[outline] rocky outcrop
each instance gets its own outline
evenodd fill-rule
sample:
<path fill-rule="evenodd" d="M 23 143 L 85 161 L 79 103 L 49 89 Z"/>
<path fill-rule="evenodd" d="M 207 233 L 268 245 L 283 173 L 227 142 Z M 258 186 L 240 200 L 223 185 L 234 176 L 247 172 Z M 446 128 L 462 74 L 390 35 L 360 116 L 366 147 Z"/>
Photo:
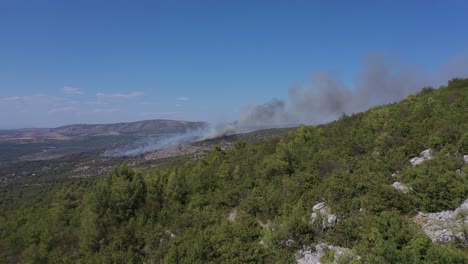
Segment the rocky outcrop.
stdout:
<path fill-rule="evenodd" d="M 431 150 L 432 149 L 427 149 L 421 152 L 419 157 L 415 157 L 411 159 L 410 160 L 411 164 L 414 166 L 418 165 L 427 160 L 428 160 L 432 159 Z"/>
<path fill-rule="evenodd" d="M 463 158 L 465 163 L 468 163 L 468 155 L 464 155 Z"/>
<path fill-rule="evenodd" d="M 332 251 L 333 255 L 333 260 L 329 260 L 329 261 L 325 263 L 334 263 L 332 264 L 341 263 L 347 263 L 354 259 L 359 259 L 359 256 L 356 256 L 350 249 L 336 246 L 330 245 L 323 243 L 318 243 L 315 247 L 315 251 L 310 248 L 301 250 L 296 254 L 296 263 L 301 264 L 320 264 L 326 262 L 322 262 L 323 258 L 327 253 L 327 252 Z"/>
<path fill-rule="evenodd" d="M 328 206 L 323 202 L 322 202 L 313 206 L 312 211 L 313 211 L 310 217 L 310 224 L 314 224 L 321 219 L 321 225 L 322 229 L 327 229 L 334 226 L 336 224 L 337 220 L 337 216 L 331 213 L 332 211 L 330 207 Z"/>
<path fill-rule="evenodd" d="M 399 182 L 394 182 L 392 185 L 394 188 L 398 190 L 403 192 L 404 193 L 408 193 L 410 189 L 411 188 L 409 188 L 403 184 Z"/>
<path fill-rule="evenodd" d="M 231 222 L 235 222 L 235 221 L 237 217 L 237 212 L 236 210 L 232 210 L 229 215 L 228 218 L 229 221 Z"/>
<path fill-rule="evenodd" d="M 421 224 L 426 234 L 430 237 L 433 242 L 447 243 L 453 240 L 458 239 L 468 244 L 468 198 L 459 207 L 452 211 L 449 210 L 435 213 L 425 213 L 419 212 L 417 216 L 412 219 L 417 223 Z"/>

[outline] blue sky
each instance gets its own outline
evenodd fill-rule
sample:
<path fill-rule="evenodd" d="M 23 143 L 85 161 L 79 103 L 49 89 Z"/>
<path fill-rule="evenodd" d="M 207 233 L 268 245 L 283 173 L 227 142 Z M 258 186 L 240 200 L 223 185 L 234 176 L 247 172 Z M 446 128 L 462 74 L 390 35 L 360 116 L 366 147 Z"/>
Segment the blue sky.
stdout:
<path fill-rule="evenodd" d="M 423 70 L 429 76 L 436 74 L 450 62 L 459 61 L 468 52 L 467 1 L 40 1 L 2 0 L 0 4 L 0 128 L 39 127 L 51 127 L 73 123 L 104 123 L 132 121 L 157 118 L 212 121 L 236 119 L 241 108 L 252 103 L 260 104 L 274 98 L 286 98 L 291 85 L 309 83 L 311 74 L 318 71 L 330 72 L 351 87 L 366 54 L 377 52 Z M 461 60 L 458 75 L 466 73 L 465 62 Z"/>

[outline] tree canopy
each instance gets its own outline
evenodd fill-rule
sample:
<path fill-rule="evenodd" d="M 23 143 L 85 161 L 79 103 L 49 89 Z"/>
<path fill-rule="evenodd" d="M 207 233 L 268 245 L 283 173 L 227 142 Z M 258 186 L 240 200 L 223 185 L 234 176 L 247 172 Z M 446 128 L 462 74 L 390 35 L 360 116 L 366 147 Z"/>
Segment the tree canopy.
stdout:
<path fill-rule="evenodd" d="M 317 126 L 302 126 L 280 139 L 273 139 L 249 145 L 242 141 L 237 142 L 234 148 L 226 151 L 217 146 L 207 155 L 199 159 L 141 171 L 123 165 L 116 168 L 106 177 L 91 179 L 80 179 L 56 184 L 45 193 L 36 195 L 42 199 L 22 203 L 15 208 L 5 210 L 0 216 L 0 258 L 7 263 L 97 263 L 294 263 L 297 251 L 320 241 L 348 248 L 361 257 L 352 263 L 468 263 L 468 246 L 460 240 L 447 244 L 433 243 L 411 218 L 418 212 L 436 212 L 455 208 L 468 197 L 468 165 L 463 160 L 463 155 L 468 155 L 468 79 L 454 79 L 446 86 L 436 89 L 425 88 L 418 94 L 411 95 L 399 103 L 374 107 L 363 113 L 351 114 L 331 123 Z M 338 217 L 337 224 L 329 229 L 310 223 L 312 206 L 324 201 Z M 408 161 L 426 149 L 431 149 L 431 159 L 414 166 Z M 405 194 L 391 186 L 397 180 L 411 188 Z"/>

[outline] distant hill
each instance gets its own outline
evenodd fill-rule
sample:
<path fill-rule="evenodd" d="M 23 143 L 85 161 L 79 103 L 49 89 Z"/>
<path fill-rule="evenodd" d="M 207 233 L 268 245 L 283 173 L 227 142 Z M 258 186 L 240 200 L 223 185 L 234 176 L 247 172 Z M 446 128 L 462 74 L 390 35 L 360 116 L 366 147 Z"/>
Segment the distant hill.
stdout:
<path fill-rule="evenodd" d="M 196 122 L 169 120 L 146 120 L 137 122 L 110 124 L 77 124 L 64 126 L 56 128 L 34 128 L 7 130 L 0 130 L 0 162 L 4 161 L 25 160 L 46 160 L 108 147 L 118 144 L 125 144 L 141 138 L 148 137 L 156 138 L 165 135 L 176 134 L 198 129 L 208 125 L 202 122 Z"/>
<path fill-rule="evenodd" d="M 0 134 L 0 141 L 25 140 L 49 139 L 58 140 L 69 140 L 77 137 L 90 136 L 114 136 L 118 135 L 129 136 L 153 136 L 165 134 L 181 133 L 206 126 L 206 123 L 202 122 L 196 122 L 169 120 L 161 120 L 147 120 L 127 123 L 105 124 L 76 124 L 64 126 L 56 128 L 30 128 L 24 129 L 2 130 Z"/>

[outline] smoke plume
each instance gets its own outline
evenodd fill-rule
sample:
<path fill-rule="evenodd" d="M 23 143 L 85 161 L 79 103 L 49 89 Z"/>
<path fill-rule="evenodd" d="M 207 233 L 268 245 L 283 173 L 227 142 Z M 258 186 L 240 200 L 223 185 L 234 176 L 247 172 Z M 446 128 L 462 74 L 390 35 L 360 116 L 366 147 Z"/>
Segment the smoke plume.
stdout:
<path fill-rule="evenodd" d="M 312 74 L 310 83 L 305 85 L 295 85 L 289 88 L 288 97 L 283 100 L 274 98 L 270 101 L 260 105 L 252 105 L 241 111 L 237 121 L 227 124 L 219 124 L 208 128 L 163 138 L 147 139 L 140 142 L 126 150 L 118 149 L 105 152 L 109 156 L 133 156 L 142 153 L 159 149 L 171 147 L 181 144 L 233 134 L 247 132 L 266 128 L 296 126 L 302 123 L 312 125 L 332 121 L 344 113 L 349 114 L 361 112 L 372 106 L 395 102 L 400 100 L 412 93 L 418 92 L 421 88 L 431 85 L 437 87 L 451 78 L 468 76 L 468 53 L 463 53 L 455 56 L 439 69 L 437 74 L 426 73 L 421 67 L 411 67 L 390 59 L 380 54 L 372 54 L 364 56 L 362 67 L 355 78 L 354 83 L 344 83 L 337 77 L 324 72 L 317 72 Z"/>
<path fill-rule="evenodd" d="M 139 155 L 143 153 L 174 147 L 182 144 L 186 144 L 205 139 L 205 135 L 209 133 L 210 130 L 207 128 L 202 128 L 193 130 L 183 133 L 179 133 L 175 134 L 156 137 L 146 138 L 141 139 L 131 143 L 109 149 L 105 151 L 103 155 L 107 157 L 130 157 Z"/>
<path fill-rule="evenodd" d="M 451 58 L 448 63 L 437 70 L 439 74 L 432 74 L 424 71 L 422 67 L 404 65 L 381 54 L 371 54 L 364 56 L 362 66 L 352 84 L 346 84 L 336 76 L 323 72 L 317 72 L 312 74 L 310 83 L 302 86 L 296 85 L 289 88 L 288 97 L 284 100 L 274 99 L 264 104 L 251 107 L 248 111 L 241 114 L 233 130 L 238 131 L 251 130 L 256 127 L 279 127 L 302 123 L 312 125 L 332 121 L 344 113 L 349 114 L 361 112 L 373 106 L 396 102 L 426 86 L 439 86 L 450 78 L 468 76 L 468 54 L 464 53 Z"/>

